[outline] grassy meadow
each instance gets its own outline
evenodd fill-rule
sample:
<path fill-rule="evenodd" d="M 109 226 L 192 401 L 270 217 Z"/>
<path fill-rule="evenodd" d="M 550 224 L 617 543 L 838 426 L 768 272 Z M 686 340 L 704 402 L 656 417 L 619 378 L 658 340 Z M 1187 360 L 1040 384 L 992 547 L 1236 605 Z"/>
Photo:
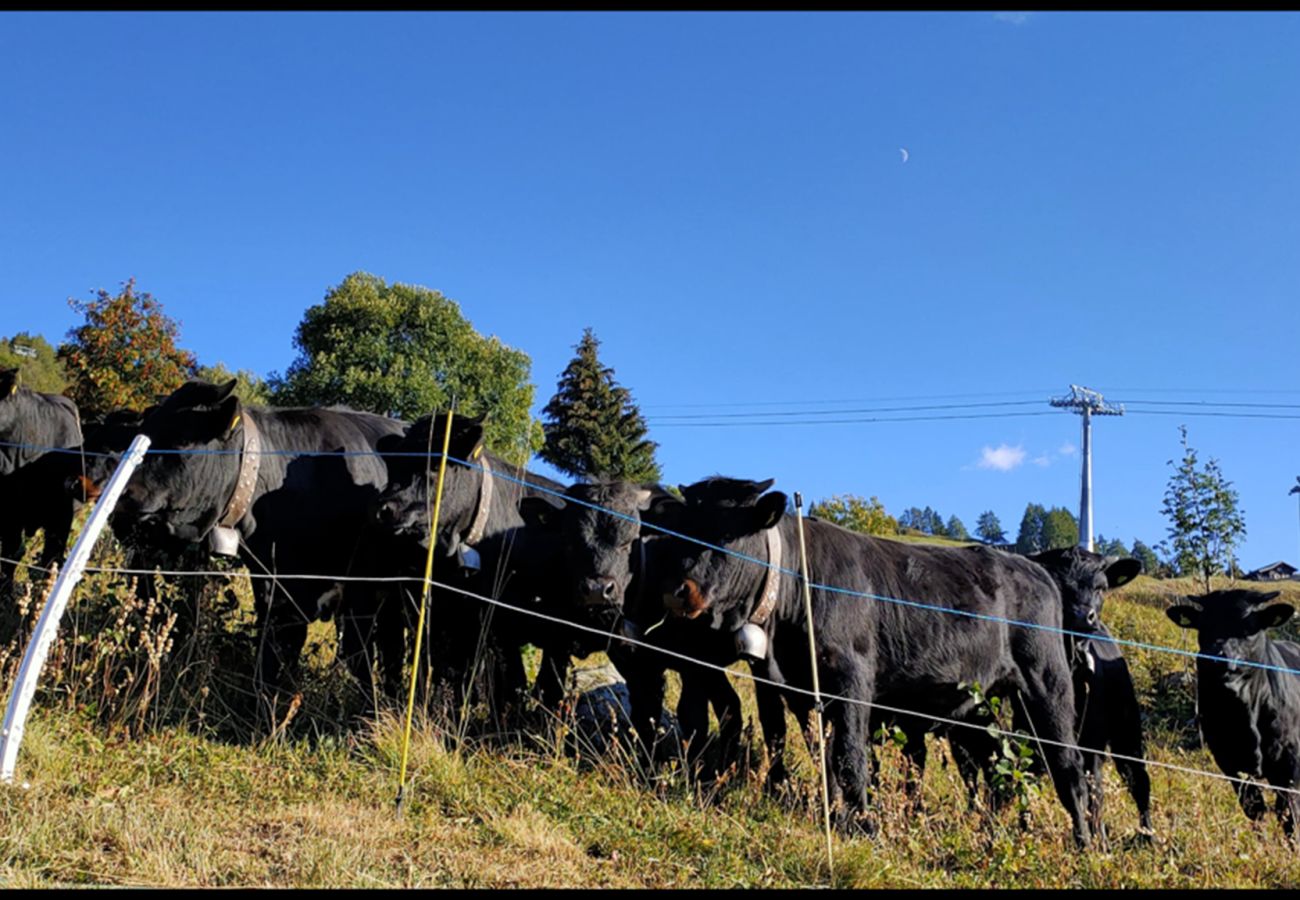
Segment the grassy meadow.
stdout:
<path fill-rule="evenodd" d="M 65 620 L 30 717 L 14 786 L 0 789 L 0 885 L 19 888 L 70 885 L 450 887 L 1290 887 L 1300 882 L 1300 861 L 1272 817 L 1252 825 L 1241 812 L 1228 782 L 1152 765 L 1154 841 L 1138 840 L 1136 811 L 1112 766 L 1104 767 L 1109 848 L 1079 854 L 1069 840 L 1067 819 L 1048 784 L 1027 799 L 1027 831 L 1011 809 L 995 817 L 967 811 L 964 788 L 943 742 L 932 739 L 921 814 L 912 813 L 904 797 L 902 757 L 889 741 L 877 749 L 881 765 L 877 839 L 834 837 L 834 874 L 827 865 L 815 770 L 797 738 L 795 790 L 780 798 L 765 797 L 759 787 L 764 766 L 749 681 L 733 677 L 746 702 L 750 755 L 722 789 L 704 790 L 672 762 L 649 774 L 617 749 L 602 757 L 575 741 L 564 720 L 553 720 L 531 734 L 492 734 L 419 713 L 410 752 L 408 800 L 401 816 L 394 809 L 403 734 L 400 709 L 363 717 L 356 686 L 333 660 L 333 623 L 313 624 L 299 702 L 267 719 L 256 711 L 249 680 L 252 615 L 247 579 L 165 581 L 152 605 L 130 578 L 104 573 L 87 575 Z M 1148 754 L 1152 761 L 1218 772 L 1195 732 L 1192 659 L 1151 650 L 1126 649 L 1146 714 Z M 1194 650 L 1194 642 L 1163 615 L 1163 608 L 1190 585 L 1141 579 L 1108 597 L 1105 618 L 1117 637 Z M 43 587 L 37 582 L 8 610 L 0 666 L 6 697 Z M 103 564 L 121 565 L 119 549 L 99 552 Z M 1291 601 L 1300 601 L 1300 583 L 1282 585 Z M 590 669 L 605 662 L 594 656 L 579 664 Z"/>

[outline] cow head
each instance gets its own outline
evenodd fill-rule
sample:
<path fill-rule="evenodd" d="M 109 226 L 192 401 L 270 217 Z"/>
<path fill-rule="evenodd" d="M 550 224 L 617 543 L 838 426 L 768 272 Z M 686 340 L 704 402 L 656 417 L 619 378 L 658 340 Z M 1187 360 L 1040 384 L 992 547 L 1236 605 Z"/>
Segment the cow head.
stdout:
<path fill-rule="evenodd" d="M 239 473 L 245 415 L 231 380 L 227 385 L 196 388 L 193 382 L 182 387 L 142 419 L 141 429 L 151 440 L 149 451 L 129 482 L 118 504 L 115 521 L 121 516 L 127 531 L 138 532 L 150 540 L 170 538 L 190 542 L 202 542 L 220 519 L 234 490 Z M 201 398 L 203 402 L 188 406 L 184 395 Z"/>
<path fill-rule="evenodd" d="M 379 531 L 414 549 L 428 550 L 431 515 L 436 494 L 440 457 L 447 426 L 446 413 L 421 417 L 403 434 L 382 438 L 376 447 L 387 464 L 388 483 L 377 499 L 373 521 Z M 481 467 L 484 442 L 483 418 L 454 415 L 452 424 L 439 517 L 437 544 L 450 555 L 456 552 L 462 536 L 469 530 L 479 502 L 481 483 L 486 476 Z"/>
<path fill-rule="evenodd" d="M 763 493 L 774 482 L 770 479 L 762 482 L 717 477 L 680 488 L 687 503 L 678 530 L 704 544 L 677 537 L 668 538 L 659 555 L 662 561 L 662 601 L 670 615 L 693 619 L 710 612 L 713 628 L 734 631 L 749 618 L 766 574 L 764 567 L 732 554 L 740 554 L 760 560 L 768 558 L 764 532 L 778 524 L 786 510 L 787 496 L 780 492 Z"/>
<path fill-rule="evenodd" d="M 1062 594 L 1064 627 L 1069 630 L 1088 632 L 1097 630 L 1104 599 L 1104 592 L 1128 583 L 1140 574 L 1141 564 L 1136 559 L 1105 556 L 1075 546 L 1067 548 L 1051 550 L 1029 557 L 1045 568 L 1058 583 Z"/>
<path fill-rule="evenodd" d="M 1198 666 L 1209 667 L 1210 671 L 1239 676 L 1258 670 L 1254 667 L 1241 665 L 1242 661 L 1262 662 L 1266 660 L 1266 629 L 1277 627 L 1291 618 L 1296 609 L 1288 603 L 1267 603 L 1281 595 L 1278 591 L 1264 593 L 1243 589 L 1213 591 L 1203 596 L 1184 598 L 1188 601 L 1166 609 L 1168 617 L 1182 627 L 1197 630 L 1200 653 L 1217 659 L 1198 659 Z"/>
<path fill-rule="evenodd" d="M 14 436 L 20 433 L 20 425 L 22 414 L 20 403 L 14 402 L 17 397 L 19 389 L 19 369 L 0 369 L 0 440 L 12 440 L 17 443 Z"/>
<path fill-rule="evenodd" d="M 9 368 L 7 369 L 0 369 L 0 401 L 7 399 L 18 391 L 20 380 L 19 368 Z"/>
<path fill-rule="evenodd" d="M 129 410 L 121 410 L 110 412 L 102 418 L 83 423 L 84 439 L 83 448 L 85 452 L 79 455 L 70 455 L 72 471 L 65 480 L 65 490 L 72 499 L 81 502 L 90 502 L 98 498 L 106 482 L 118 465 L 121 457 L 142 427 L 143 418 L 152 408 L 144 414 Z"/>
<path fill-rule="evenodd" d="M 641 564 L 637 542 L 642 534 L 642 520 L 670 528 L 675 511 L 682 503 L 662 489 L 618 481 L 606 483 L 579 483 L 567 488 L 564 498 L 530 497 L 521 501 L 520 512 L 529 528 L 549 530 L 559 534 L 563 548 L 567 588 L 565 592 L 577 605 L 621 610 L 629 587 Z"/>

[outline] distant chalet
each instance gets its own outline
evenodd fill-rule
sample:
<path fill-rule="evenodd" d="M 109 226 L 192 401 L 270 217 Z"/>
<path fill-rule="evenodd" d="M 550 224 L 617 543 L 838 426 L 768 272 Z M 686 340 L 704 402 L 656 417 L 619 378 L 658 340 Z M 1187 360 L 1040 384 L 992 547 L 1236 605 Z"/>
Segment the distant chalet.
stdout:
<path fill-rule="evenodd" d="M 1291 579 L 1295 577 L 1298 570 L 1293 566 L 1281 560 L 1270 565 L 1255 570 L 1244 575 L 1244 580 L 1259 581 L 1278 581 Z"/>

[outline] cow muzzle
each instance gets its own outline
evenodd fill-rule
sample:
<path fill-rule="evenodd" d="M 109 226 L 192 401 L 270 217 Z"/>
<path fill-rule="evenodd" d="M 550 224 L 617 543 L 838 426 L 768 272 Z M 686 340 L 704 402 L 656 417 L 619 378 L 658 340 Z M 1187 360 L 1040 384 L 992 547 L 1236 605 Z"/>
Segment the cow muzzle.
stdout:
<path fill-rule="evenodd" d="M 617 603 L 617 583 L 615 579 L 606 576 L 584 579 L 579 598 L 580 606 L 608 606 Z"/>
<path fill-rule="evenodd" d="M 663 599 L 664 606 L 674 616 L 692 619 L 696 618 L 708 608 L 709 604 L 698 584 L 692 580 L 686 579 L 672 594 L 665 593 Z"/>

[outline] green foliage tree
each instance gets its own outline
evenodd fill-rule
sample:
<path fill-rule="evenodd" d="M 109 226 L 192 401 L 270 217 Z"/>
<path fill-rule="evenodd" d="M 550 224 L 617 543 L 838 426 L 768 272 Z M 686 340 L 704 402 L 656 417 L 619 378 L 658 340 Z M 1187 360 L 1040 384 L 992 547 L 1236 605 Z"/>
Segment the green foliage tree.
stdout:
<path fill-rule="evenodd" d="M 598 357 L 599 342 L 591 328 L 586 328 L 572 359 L 560 377 L 555 394 L 543 410 L 545 443 L 538 455 L 556 468 L 577 478 L 614 478 L 643 483 L 659 481 L 662 473 L 655 458 L 656 443 L 646 438 L 648 427 L 629 391 L 615 382 L 613 369 L 602 364 Z"/>
<path fill-rule="evenodd" d="M 1041 533 L 1044 550 L 1066 548 L 1078 545 L 1080 541 L 1079 524 L 1073 513 L 1062 507 L 1053 507 L 1043 515 Z"/>
<path fill-rule="evenodd" d="M 18 333 L 11 338 L 0 339 L 0 369 L 19 369 L 19 385 L 36 391 L 58 394 L 65 391 L 69 383 L 63 365 L 57 357 L 55 350 L 43 337 L 26 331 Z"/>
<path fill-rule="evenodd" d="M 888 514 L 882 502 L 875 496 L 866 499 L 854 494 L 837 495 L 814 504 L 809 508 L 809 514 L 835 523 L 855 531 L 875 535 L 889 535 L 898 534 L 899 521 Z"/>
<path fill-rule="evenodd" d="M 1120 539 L 1109 539 L 1098 533 L 1094 540 L 1094 551 L 1099 554 L 1111 556 L 1124 557 L 1128 557 L 1131 555 L 1128 549 Z"/>
<path fill-rule="evenodd" d="M 980 514 L 977 524 L 976 535 L 985 542 L 991 544 L 1001 544 L 1007 542 L 1004 530 L 998 518 L 990 509 Z"/>
<path fill-rule="evenodd" d="M 328 290 L 322 302 L 306 310 L 293 339 L 299 353 L 283 376 L 273 372 L 266 381 L 276 405 L 341 405 L 412 420 L 424 414 L 447 410 L 455 400 L 458 414 L 487 416 L 485 427 L 487 445 L 504 458 L 522 464 L 542 443 L 542 428 L 529 416 L 535 388 L 529 380 L 531 361 L 526 354 L 476 332 L 456 302 L 434 290 L 418 285 L 388 284 L 380 277 L 356 271 Z"/>
<path fill-rule="evenodd" d="M 942 517 L 937 511 L 927 506 L 923 512 L 923 530 L 928 534 L 944 537 L 947 536 L 946 526 Z"/>
<path fill-rule="evenodd" d="M 178 323 L 164 314 L 161 303 L 146 292 L 136 293 L 134 278 L 124 283 L 122 291 L 115 296 L 102 289 L 96 292 L 96 299 L 85 302 L 70 297 L 68 303 L 86 319 L 84 324 L 69 331 L 67 340 L 56 351 L 71 383 L 65 392 L 77 403 L 84 417 L 123 408 L 142 410 L 195 375 L 197 365 L 193 354 L 176 346 L 179 330 Z"/>
<path fill-rule="evenodd" d="M 1131 555 L 1141 563 L 1143 573 L 1155 577 L 1160 574 L 1160 561 L 1154 550 L 1143 542 L 1135 538 L 1133 544 Z"/>
<path fill-rule="evenodd" d="M 955 540 L 967 541 L 970 540 L 970 535 L 966 528 L 959 518 L 954 515 L 949 518 L 945 528 L 945 532 L 948 537 Z"/>
<path fill-rule="evenodd" d="M 265 406 L 271 404 L 271 392 L 266 382 L 250 370 L 243 369 L 233 372 L 223 364 L 219 362 L 211 366 L 200 366 L 197 371 L 197 378 L 212 383 L 224 383 L 233 378 L 237 383 L 235 394 L 242 402 Z"/>
<path fill-rule="evenodd" d="M 1168 539 L 1161 544 L 1181 575 L 1201 578 L 1206 592 L 1210 590 L 1211 575 L 1236 572 L 1237 562 L 1233 551 L 1246 532 L 1244 513 L 1238 509 L 1238 496 L 1214 457 L 1201 466 L 1196 450 L 1188 443 L 1186 426 L 1180 426 L 1181 443 L 1184 451 L 1181 461 L 1168 460 L 1168 464 L 1175 469 L 1167 485 L 1161 512 L 1169 519 Z"/>
<path fill-rule="evenodd" d="M 1026 555 L 1032 554 L 1047 549 L 1043 533 L 1043 525 L 1047 510 L 1040 504 L 1028 503 L 1022 519 L 1015 544 L 1016 552 Z"/>

